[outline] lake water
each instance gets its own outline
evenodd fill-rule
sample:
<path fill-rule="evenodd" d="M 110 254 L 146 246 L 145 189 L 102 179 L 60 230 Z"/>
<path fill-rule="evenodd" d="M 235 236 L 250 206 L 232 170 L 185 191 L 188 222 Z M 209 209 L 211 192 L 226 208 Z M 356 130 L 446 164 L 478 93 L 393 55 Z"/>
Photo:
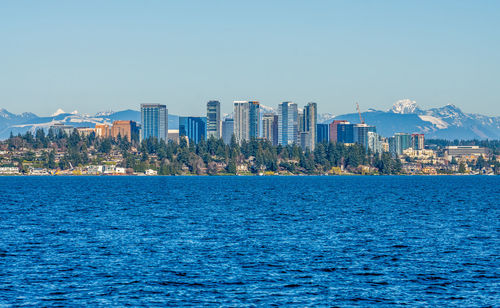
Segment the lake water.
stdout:
<path fill-rule="evenodd" d="M 225 306 L 353 306 L 382 305 L 461 306 L 500 306 L 500 177 L 380 177 L 358 176 L 354 177 L 0 177 L 0 305 L 69 306 L 131 305 L 140 306 L 192 305 Z"/>

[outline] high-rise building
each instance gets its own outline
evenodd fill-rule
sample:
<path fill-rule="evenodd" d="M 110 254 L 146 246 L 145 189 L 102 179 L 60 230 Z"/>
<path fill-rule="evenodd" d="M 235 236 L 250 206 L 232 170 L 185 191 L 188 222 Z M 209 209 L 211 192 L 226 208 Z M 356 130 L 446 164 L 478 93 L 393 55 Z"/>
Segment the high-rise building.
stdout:
<path fill-rule="evenodd" d="M 423 150 L 425 146 L 424 138 L 424 134 L 412 134 L 411 137 L 411 147 L 415 150 Z"/>
<path fill-rule="evenodd" d="M 278 105 L 278 144 L 285 145 L 298 144 L 298 135 L 299 129 L 298 124 L 298 111 L 297 104 L 290 102 L 284 102 Z"/>
<path fill-rule="evenodd" d="M 367 150 L 368 148 L 368 132 L 372 132 L 376 133 L 376 129 L 375 126 L 373 126 L 365 124 L 354 124 L 353 131 L 353 136 L 354 142 L 363 145 Z"/>
<path fill-rule="evenodd" d="M 257 101 L 250 101 L 249 104 L 249 137 L 252 138 L 259 138 L 260 136 L 260 103 Z"/>
<path fill-rule="evenodd" d="M 114 121 L 112 126 L 111 129 L 111 137 L 115 139 L 119 136 L 122 138 L 126 138 L 129 142 L 134 139 L 134 140 L 138 140 L 139 134 L 139 129 L 136 122 L 134 121 Z"/>
<path fill-rule="evenodd" d="M 316 124 L 316 131 L 317 135 L 316 142 L 319 143 L 329 143 L 329 124 Z"/>
<path fill-rule="evenodd" d="M 306 132 L 303 132 L 299 131 L 298 134 L 298 142 L 300 146 L 303 150 L 309 149 L 310 151 L 310 146 L 311 142 L 310 137 L 310 133 Z"/>
<path fill-rule="evenodd" d="M 405 150 L 411 147 L 411 135 L 407 133 L 396 133 L 389 141 L 390 150 L 393 154 L 402 155 L 404 150 Z"/>
<path fill-rule="evenodd" d="M 104 138 L 108 138 L 110 135 L 110 130 L 109 125 L 105 124 L 96 124 L 95 127 L 95 133 L 97 137 Z"/>
<path fill-rule="evenodd" d="M 349 122 L 345 123 L 338 123 L 336 127 L 337 129 L 337 142 L 344 143 L 353 143 L 355 142 L 354 135 L 354 124 L 350 124 Z"/>
<path fill-rule="evenodd" d="M 368 146 L 367 148 L 371 150 L 374 153 L 379 154 L 383 152 L 384 150 L 384 142 L 381 136 L 379 135 L 375 132 L 370 131 L 367 133 L 368 141 Z"/>
<path fill-rule="evenodd" d="M 337 142 L 337 135 L 338 137 L 337 128 L 338 124 L 349 124 L 349 122 L 344 120 L 334 120 L 333 122 L 329 124 L 329 138 L 330 142 Z"/>
<path fill-rule="evenodd" d="M 207 119 L 204 117 L 195 117 L 189 116 L 191 117 L 179 117 L 179 138 L 184 136 L 188 138 L 189 142 L 197 143 L 206 138 L 206 131 Z"/>
<path fill-rule="evenodd" d="M 147 139 L 153 137 L 167 141 L 168 139 L 168 111 L 165 105 L 157 104 L 141 104 L 141 122 L 142 126 L 141 135 L 141 140 Z"/>
<path fill-rule="evenodd" d="M 303 110 L 300 125 L 301 138 L 304 136 L 306 140 L 303 141 L 301 140 L 301 144 L 304 149 L 309 148 L 310 150 L 314 150 L 317 137 L 316 129 L 317 119 L 317 104 L 313 102 L 306 104 Z M 307 133 L 307 136 L 306 136 L 301 133 Z"/>
<path fill-rule="evenodd" d="M 234 134 L 237 142 L 240 143 L 244 140 L 250 140 L 250 135 L 249 128 L 250 130 L 249 120 L 250 122 L 249 113 L 249 105 L 248 101 L 234 101 L 234 110 L 233 114 L 234 120 Z"/>
<path fill-rule="evenodd" d="M 232 137 L 234 133 L 234 120 L 231 118 L 226 118 L 222 123 L 222 138 L 225 144 L 230 144 Z"/>
<path fill-rule="evenodd" d="M 249 140 L 252 138 L 260 138 L 260 103 L 256 101 L 234 101 L 234 111 L 233 115 L 234 119 L 234 133 L 237 141 L 240 143 L 244 140 Z"/>
<path fill-rule="evenodd" d="M 221 138 L 222 136 L 221 124 L 220 109 L 220 102 L 218 101 L 212 100 L 207 103 L 207 139 L 213 136 L 217 139 Z"/>
<path fill-rule="evenodd" d="M 262 118 L 262 122 L 263 138 L 264 138 L 270 141 L 273 145 L 277 145 L 278 143 L 278 116 L 271 113 L 265 113 Z"/>

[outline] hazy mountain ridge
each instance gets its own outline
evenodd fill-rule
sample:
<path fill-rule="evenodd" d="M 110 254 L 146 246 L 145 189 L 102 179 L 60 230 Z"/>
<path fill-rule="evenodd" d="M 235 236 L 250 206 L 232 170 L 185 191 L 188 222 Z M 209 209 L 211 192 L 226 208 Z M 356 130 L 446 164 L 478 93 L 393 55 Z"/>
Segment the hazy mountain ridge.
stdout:
<path fill-rule="evenodd" d="M 126 110 L 115 112 L 110 111 L 104 112 L 100 112 L 95 115 L 81 114 L 76 112 L 68 113 L 58 109 L 53 115 L 40 117 L 32 113 L 25 113 L 18 115 L 11 113 L 4 109 L 0 109 L 0 140 L 7 139 L 11 133 L 15 135 L 29 131 L 33 132 L 38 129 L 43 129 L 48 130 L 53 125 L 57 123 L 79 127 L 93 127 L 97 124 L 106 124 L 111 125 L 113 121 L 120 120 L 130 120 L 140 122 L 141 118 L 140 111 L 134 110 Z M 169 129 L 178 129 L 178 116 L 169 114 Z"/>
<path fill-rule="evenodd" d="M 386 111 L 371 109 L 361 114 L 367 124 L 375 125 L 379 133 L 384 136 L 391 136 L 397 132 L 420 133 L 426 134 L 426 138 L 458 139 L 500 139 L 500 117 L 494 117 L 477 114 L 468 114 L 461 111 L 457 106 L 451 105 L 423 110 L 415 102 L 408 99 L 404 99 L 396 102 L 391 109 Z M 92 127 L 96 124 L 111 124 L 116 120 L 132 120 L 140 123 L 140 111 L 130 109 L 116 112 L 110 111 L 99 112 L 94 115 L 81 114 L 76 112 L 68 113 L 58 109 L 52 116 L 40 117 L 28 111 L 19 115 L 11 113 L 4 109 L 0 109 L 0 139 L 8 138 L 11 132 L 15 134 L 24 133 L 29 130 L 34 131 L 41 128 L 46 129 L 55 124 L 60 123 L 78 127 Z M 318 123 L 329 123 L 335 120 L 347 120 L 353 123 L 359 123 L 359 117 L 358 113 L 353 113 L 336 116 L 330 113 L 318 114 Z M 169 114 L 169 129 L 178 129 L 178 116 Z M 266 113 L 277 113 L 274 107 L 262 106 L 261 110 Z"/>

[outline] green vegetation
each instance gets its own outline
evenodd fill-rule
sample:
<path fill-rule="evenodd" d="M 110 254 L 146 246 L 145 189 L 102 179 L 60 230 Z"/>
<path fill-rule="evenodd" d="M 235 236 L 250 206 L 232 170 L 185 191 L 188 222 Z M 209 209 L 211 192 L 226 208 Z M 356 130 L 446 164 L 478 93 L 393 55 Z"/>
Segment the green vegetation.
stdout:
<path fill-rule="evenodd" d="M 29 132 L 23 135 L 13 136 L 0 144 L 5 150 L 23 154 L 15 158 L 21 166 L 27 163 L 37 167 L 65 169 L 103 163 L 107 161 L 114 161 L 120 166 L 139 173 L 149 169 L 157 170 L 160 175 L 192 174 L 201 175 L 261 173 L 321 174 L 330 173 L 339 174 L 341 169 L 346 172 L 358 174 L 364 173 L 397 174 L 401 172 L 401 162 L 387 153 L 376 155 L 367 151 L 360 145 L 347 146 L 340 143 L 317 144 L 315 151 L 303 151 L 298 145 L 274 146 L 268 141 L 254 139 L 247 142 L 237 143 L 234 137 L 228 146 L 220 139 L 203 140 L 197 144 L 189 144 L 182 137 L 180 143 L 166 142 L 152 138 L 138 142 L 137 138 L 131 142 L 119 137 L 115 140 L 110 138 L 97 138 L 93 133 L 87 136 L 81 136 L 75 129 L 69 136 L 61 131 L 57 133 L 51 130 L 46 135 L 41 129 L 34 135 Z"/>

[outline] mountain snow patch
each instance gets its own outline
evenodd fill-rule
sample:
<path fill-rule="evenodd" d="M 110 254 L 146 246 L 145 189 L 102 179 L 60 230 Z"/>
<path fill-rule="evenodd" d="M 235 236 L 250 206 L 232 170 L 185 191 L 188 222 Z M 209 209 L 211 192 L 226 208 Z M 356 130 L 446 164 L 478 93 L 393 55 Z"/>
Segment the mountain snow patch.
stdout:
<path fill-rule="evenodd" d="M 419 118 L 425 121 L 429 122 L 433 124 L 438 128 L 440 129 L 444 129 L 448 128 L 448 123 L 439 118 L 433 117 L 435 116 L 425 115 L 419 115 Z"/>
<path fill-rule="evenodd" d="M 55 111 L 57 112 L 55 112 L 50 116 L 54 117 L 57 116 L 61 114 L 65 114 L 66 112 L 62 109 L 60 108 Z"/>
<path fill-rule="evenodd" d="M 394 113 L 401 114 L 411 114 L 416 113 L 420 111 L 420 109 L 416 102 L 409 99 L 404 99 L 396 102 L 389 111 Z"/>

